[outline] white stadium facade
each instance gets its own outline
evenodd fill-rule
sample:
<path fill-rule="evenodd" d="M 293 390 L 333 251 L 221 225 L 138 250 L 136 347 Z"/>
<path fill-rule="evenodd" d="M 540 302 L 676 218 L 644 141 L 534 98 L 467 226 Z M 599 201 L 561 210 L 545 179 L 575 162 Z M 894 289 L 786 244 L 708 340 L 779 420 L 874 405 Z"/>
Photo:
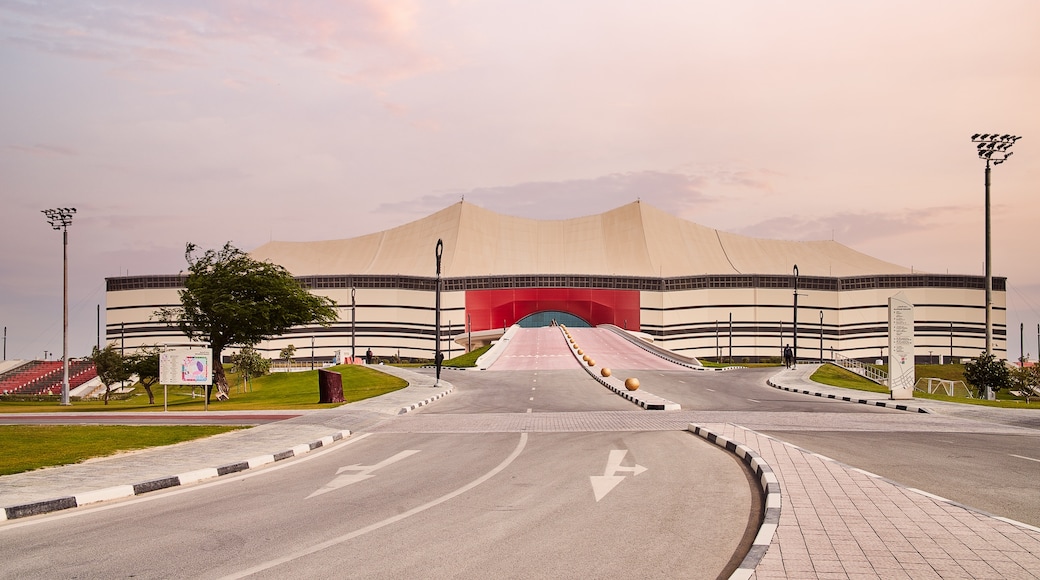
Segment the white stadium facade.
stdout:
<path fill-rule="evenodd" d="M 661 346 L 687 356 L 708 359 L 760 360 L 779 357 L 784 344 L 796 344 L 800 359 L 828 359 L 839 356 L 871 361 L 888 356 L 888 299 L 902 290 L 915 307 L 914 341 L 917 361 L 975 357 L 985 347 L 985 279 L 981 276 L 922 273 L 868 256 L 833 241 L 779 241 L 735 235 L 686 221 L 638 201 L 601 214 L 564 220 L 536 220 L 502 215 L 462 201 L 429 216 L 389 230 L 349 239 L 307 242 L 270 242 L 249 253 L 253 258 L 282 265 L 313 292 L 335 299 L 340 319 L 330 326 L 301 326 L 255 347 L 271 359 L 291 343 L 301 358 L 322 361 L 372 350 L 376 356 L 431 360 L 435 351 L 436 243 L 442 239 L 440 350 L 454 355 L 500 336 L 509 325 L 540 326 L 556 320 L 571 326 L 610 324 L 646 335 Z M 186 342 L 185 336 L 155 319 L 155 310 L 178 305 L 182 274 L 106 278 L 106 338 L 128 348 Z M 1006 359 L 1006 278 L 993 277 L 993 351 Z"/>

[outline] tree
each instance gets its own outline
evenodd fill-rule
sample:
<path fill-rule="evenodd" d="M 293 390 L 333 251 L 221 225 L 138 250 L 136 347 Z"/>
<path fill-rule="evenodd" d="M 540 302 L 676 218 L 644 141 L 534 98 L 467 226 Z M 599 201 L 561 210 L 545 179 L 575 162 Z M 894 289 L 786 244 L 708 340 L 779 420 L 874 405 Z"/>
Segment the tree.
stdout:
<path fill-rule="evenodd" d="M 200 256 L 196 255 L 197 247 L 191 243 L 186 244 L 185 258 L 189 265 L 189 273 L 185 281 L 185 289 L 180 292 L 181 307 L 165 308 L 156 312 L 160 320 L 176 326 L 190 339 L 208 340 L 214 353 L 213 368 L 218 399 L 230 398 L 221 353 L 229 345 L 251 346 L 280 334 L 294 326 L 316 323 L 326 326 L 338 318 L 333 299 L 309 293 L 283 266 L 255 260 L 229 243 L 220 250 L 208 250 Z M 207 387 L 207 400 L 213 390 Z"/>
<path fill-rule="evenodd" d="M 99 378 L 105 387 L 104 402 L 107 406 L 112 385 L 128 380 L 131 373 L 124 357 L 118 352 L 112 343 L 101 350 L 94 346 L 91 359 L 95 366 Z"/>
<path fill-rule="evenodd" d="M 263 358 L 254 348 L 246 346 L 242 348 L 239 352 L 231 356 L 231 362 L 234 366 L 235 370 L 243 377 L 243 382 L 248 385 L 250 379 L 256 377 L 266 375 L 270 370 L 270 360 Z"/>
<path fill-rule="evenodd" d="M 286 361 L 287 366 L 291 369 L 291 364 L 292 358 L 295 353 L 296 349 L 294 345 L 290 344 L 282 349 L 279 356 Z"/>
<path fill-rule="evenodd" d="M 964 374 L 965 380 L 976 389 L 981 399 L 985 397 L 987 386 L 994 393 L 1010 385 L 1010 371 L 1007 365 L 1001 360 L 996 358 L 993 354 L 982 352 L 979 357 L 965 365 Z"/>
<path fill-rule="evenodd" d="M 1035 365 L 1031 367 L 1015 367 L 1010 370 L 1010 386 L 1021 393 L 1027 404 L 1030 402 L 1030 399 L 1040 393 L 1040 366 Z"/>
<path fill-rule="evenodd" d="M 127 357 L 127 365 L 129 366 L 130 374 L 137 374 L 138 380 L 145 389 L 148 396 L 150 405 L 155 404 L 154 394 L 151 387 L 159 382 L 160 373 L 159 366 L 159 351 L 157 347 L 153 347 L 143 349 L 136 353 Z"/>

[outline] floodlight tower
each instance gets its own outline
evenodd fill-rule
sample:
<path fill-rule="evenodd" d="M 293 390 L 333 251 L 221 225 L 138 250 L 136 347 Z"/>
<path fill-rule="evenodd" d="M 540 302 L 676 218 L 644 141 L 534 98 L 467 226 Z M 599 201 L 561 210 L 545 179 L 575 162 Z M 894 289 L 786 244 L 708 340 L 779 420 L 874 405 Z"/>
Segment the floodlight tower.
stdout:
<path fill-rule="evenodd" d="M 971 141 L 977 144 L 977 151 L 979 158 L 986 160 L 985 173 L 985 353 L 990 355 L 992 348 L 992 270 L 991 247 L 991 218 L 990 201 L 991 165 L 999 165 L 1008 159 L 1012 154 L 1010 148 L 1022 137 L 1005 134 L 974 134 Z"/>
<path fill-rule="evenodd" d="M 76 208 L 56 208 L 42 210 L 53 229 L 62 231 L 63 235 L 63 351 L 62 355 L 63 361 L 63 377 L 61 401 L 61 405 L 69 405 L 69 375 L 68 352 L 68 272 L 67 249 L 68 245 L 67 228 L 72 223 L 72 217 L 76 212 Z"/>

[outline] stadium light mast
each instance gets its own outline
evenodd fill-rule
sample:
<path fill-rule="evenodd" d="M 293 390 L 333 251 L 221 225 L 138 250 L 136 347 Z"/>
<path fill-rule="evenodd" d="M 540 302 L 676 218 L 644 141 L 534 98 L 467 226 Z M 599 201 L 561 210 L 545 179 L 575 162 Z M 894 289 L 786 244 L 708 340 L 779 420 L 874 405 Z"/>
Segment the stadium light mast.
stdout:
<path fill-rule="evenodd" d="M 63 362 L 63 375 L 61 405 L 65 406 L 70 405 L 69 396 L 68 334 L 68 269 L 67 250 L 68 244 L 67 227 L 72 223 L 72 217 L 76 212 L 76 208 L 55 208 L 42 210 L 53 229 L 62 231 L 63 237 L 63 350 L 62 354 Z"/>
<path fill-rule="evenodd" d="M 977 145 L 977 151 L 979 158 L 986 161 L 985 172 L 985 353 L 990 354 L 992 350 L 992 337 L 993 333 L 992 324 L 992 276 L 990 186 L 991 182 L 991 161 L 994 166 L 1003 163 L 1012 155 L 1011 148 L 1020 136 L 992 134 L 974 134 L 971 141 Z M 989 387 L 985 396 L 989 397 Z"/>

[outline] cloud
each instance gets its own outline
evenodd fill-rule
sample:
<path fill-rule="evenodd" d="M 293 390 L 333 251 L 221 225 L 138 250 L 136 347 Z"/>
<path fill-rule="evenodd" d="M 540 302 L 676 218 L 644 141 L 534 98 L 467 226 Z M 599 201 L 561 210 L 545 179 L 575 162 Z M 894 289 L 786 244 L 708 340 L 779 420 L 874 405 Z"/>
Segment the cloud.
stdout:
<path fill-rule="evenodd" d="M 736 233 L 761 238 L 797 240 L 812 240 L 833 239 L 849 245 L 861 244 L 870 241 L 888 239 L 909 234 L 918 235 L 948 227 L 952 223 L 958 222 L 977 213 L 977 208 L 949 206 L 944 207 L 913 209 L 900 212 L 842 212 L 819 216 L 796 214 L 771 218 L 732 230 Z"/>
<path fill-rule="evenodd" d="M 331 65 L 335 76 L 355 82 L 376 82 L 414 75 L 437 66 L 437 59 L 423 53 L 417 43 L 418 7 L 412 0 L 355 0 L 300 3 L 275 0 L 191 0 L 175 3 L 164 0 L 114 0 L 103 5 L 69 0 L 41 3 L 18 1 L 0 4 L 0 29 L 4 42 L 51 54 L 115 63 L 120 70 L 167 70 L 173 68 L 208 66 L 208 54 L 225 48 L 217 44 L 238 46 L 264 59 L 289 55 Z"/>
<path fill-rule="evenodd" d="M 376 212 L 426 215 L 464 199 L 482 207 L 508 215 L 541 219 L 565 219 L 602 212 L 638 200 L 646 201 L 666 211 L 677 211 L 694 205 L 711 203 L 713 199 L 703 192 L 707 181 L 701 177 L 653 171 L 610 174 L 595 178 L 574 180 L 529 182 L 506 186 L 469 189 L 424 196 L 418 200 L 399 203 L 381 204 Z"/>
<path fill-rule="evenodd" d="M 29 145 L 9 145 L 5 147 L 6 150 L 25 155 L 51 157 L 55 156 L 68 157 L 79 156 L 79 152 L 70 148 L 61 146 L 36 143 Z"/>

